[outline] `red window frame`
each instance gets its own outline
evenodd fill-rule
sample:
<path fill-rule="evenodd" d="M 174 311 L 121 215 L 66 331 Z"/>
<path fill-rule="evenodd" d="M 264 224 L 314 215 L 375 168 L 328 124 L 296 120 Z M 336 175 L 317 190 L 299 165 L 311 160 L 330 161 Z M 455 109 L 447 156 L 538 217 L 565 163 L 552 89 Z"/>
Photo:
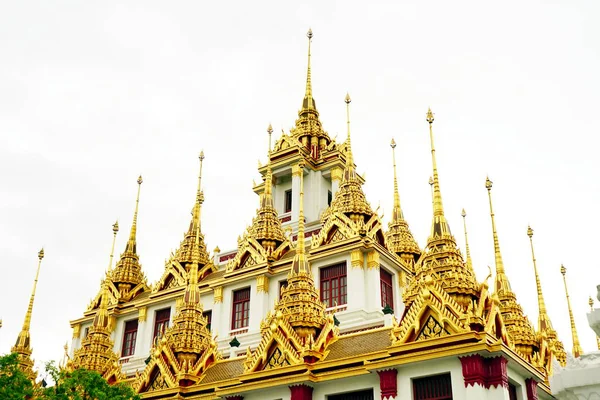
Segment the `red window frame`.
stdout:
<path fill-rule="evenodd" d="M 452 389 L 451 374 L 446 374 L 438 375 L 415 379 L 413 379 L 413 400 L 452 400 Z"/>
<path fill-rule="evenodd" d="M 389 272 L 382 268 L 380 268 L 380 277 L 381 299 L 381 305 L 383 309 L 387 305 L 393 309 L 394 307 L 393 293 L 392 276 Z"/>
<path fill-rule="evenodd" d="M 509 382 L 508 390 L 509 392 L 509 400 L 517 400 L 517 389 L 515 385 Z"/>
<path fill-rule="evenodd" d="M 347 304 L 347 267 L 345 262 L 320 269 L 320 289 L 321 301 L 325 303 L 327 308 L 344 305 Z"/>
<path fill-rule="evenodd" d="M 284 213 L 291 212 L 292 206 L 292 189 L 291 189 L 284 191 Z"/>
<path fill-rule="evenodd" d="M 171 311 L 170 307 L 165 309 L 157 310 L 155 313 L 154 332 L 153 330 L 152 344 L 155 340 L 159 335 L 161 335 L 165 332 L 169 325 L 170 319 L 170 311 Z"/>
<path fill-rule="evenodd" d="M 233 291 L 232 323 L 232 330 L 240 329 L 248 327 L 249 323 L 250 301 L 250 288 Z"/>
<path fill-rule="evenodd" d="M 207 320 L 207 328 L 210 332 L 211 329 L 212 317 L 212 310 L 205 310 L 202 314 Z"/>
<path fill-rule="evenodd" d="M 136 319 L 134 320 L 126 321 L 125 323 L 123 340 L 122 347 L 122 351 L 121 356 L 124 357 L 132 356 L 134 354 L 137 337 L 138 325 L 138 320 Z"/>

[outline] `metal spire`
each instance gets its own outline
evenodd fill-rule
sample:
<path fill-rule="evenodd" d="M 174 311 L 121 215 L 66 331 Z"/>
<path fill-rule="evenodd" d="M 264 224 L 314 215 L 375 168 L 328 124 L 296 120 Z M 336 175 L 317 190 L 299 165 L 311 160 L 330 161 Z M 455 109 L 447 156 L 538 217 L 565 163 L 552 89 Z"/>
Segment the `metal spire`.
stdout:
<path fill-rule="evenodd" d="M 390 145 L 392 149 L 393 166 L 394 178 L 394 206 L 392 216 L 392 220 L 396 222 L 404 219 L 403 213 L 401 208 L 399 192 L 397 178 L 396 164 L 395 153 L 396 143 L 394 139 L 392 139 Z"/>
<path fill-rule="evenodd" d="M 467 266 L 472 269 L 472 261 L 471 257 L 467 231 L 466 218 L 467 214 L 464 208 L 463 207 L 461 214 L 461 215 L 463 219 L 464 233 L 465 239 L 466 259 Z"/>
<path fill-rule="evenodd" d="M 566 280 L 566 268 L 561 264 L 560 270 L 563 277 L 563 280 L 565 291 L 570 320 L 571 329 L 573 344 L 573 356 L 577 358 L 583 354 L 583 351 L 579 341 L 574 318 L 571 306 Z"/>
<path fill-rule="evenodd" d="M 537 267 L 532 238 L 533 234 L 533 229 L 528 225 L 527 234 L 529 236 L 533 263 L 537 291 L 539 312 L 538 329 L 540 332 L 554 329 L 553 328 L 551 322 L 548 315 L 543 296 L 542 289 Z"/>
<path fill-rule="evenodd" d="M 137 180 L 138 185 L 138 189 L 136 199 L 136 204 L 130 234 L 126 249 L 126 252 L 131 252 L 136 253 L 136 242 L 137 222 L 139 206 L 140 193 L 141 189 L 141 185 L 143 182 L 141 174 Z"/>
<path fill-rule="evenodd" d="M 114 255 L 114 251 L 116 239 L 116 236 L 119 230 L 118 219 L 112 226 L 113 234 L 113 238 L 110 255 L 109 259 L 109 263 L 107 271 L 107 275 L 111 273 L 112 269 Z"/>

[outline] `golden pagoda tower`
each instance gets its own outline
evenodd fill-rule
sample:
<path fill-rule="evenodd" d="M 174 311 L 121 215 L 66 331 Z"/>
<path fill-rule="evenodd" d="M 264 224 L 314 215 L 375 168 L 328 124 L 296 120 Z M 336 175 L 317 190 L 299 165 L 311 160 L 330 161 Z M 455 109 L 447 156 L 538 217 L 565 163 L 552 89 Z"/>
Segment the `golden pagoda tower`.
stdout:
<path fill-rule="evenodd" d="M 589 307 L 590 305 L 590 311 L 592 312 L 594 311 L 593 304 L 594 306 L 594 301 L 592 297 L 590 295 L 588 302 Z M 598 350 L 600 350 L 600 337 L 598 336 L 596 336 L 597 346 Z"/>
<path fill-rule="evenodd" d="M 512 289 L 504 268 L 495 221 L 495 215 L 493 209 L 491 191 L 493 184 L 491 180 L 486 177 L 485 186 L 488 192 L 489 204 L 492 228 L 495 258 L 496 275 L 495 284 L 495 291 L 500 302 L 500 310 L 507 330 L 512 342 L 518 351 L 530 361 L 538 347 L 537 341 L 534 330 L 531 324 L 524 314 L 521 305 L 517 302 L 516 295 Z"/>
<path fill-rule="evenodd" d="M 388 231 L 386 234 L 386 242 L 389 250 L 398 255 L 413 270 L 414 264 L 418 259 L 421 253 L 420 249 L 414 238 L 404 217 L 401 206 L 397 178 L 395 152 L 396 144 L 393 138 L 391 142 L 394 176 L 394 205 L 392 213 L 392 218 L 388 225 Z"/>
<path fill-rule="evenodd" d="M 579 358 L 583 353 L 582 347 L 581 347 L 578 336 L 575 322 L 571 306 L 566 280 L 566 268 L 562 264 L 560 269 L 563 279 L 569 314 L 571 330 L 572 335 L 573 347 L 572 351 L 574 357 Z"/>
<path fill-rule="evenodd" d="M 207 261 L 204 252 L 206 247 L 201 229 L 201 209 L 197 206 L 195 210 L 193 225 L 195 229 L 194 243 L 191 247 L 191 261 L 186 288 L 181 302 L 173 319 L 173 325 L 167 329 L 162 337 L 153 348 L 150 359 L 144 371 L 137 379 L 134 385 L 139 392 L 179 386 L 183 387 L 196 384 L 203 378 L 205 370 L 222 357 L 208 327 L 208 320 L 203 314 L 200 292 L 198 286 L 199 278 L 198 271 Z M 200 157 L 200 170 L 199 185 L 201 181 L 202 162 L 205 156 L 201 152 Z M 200 187 L 197 205 L 201 204 L 204 197 Z"/>
<path fill-rule="evenodd" d="M 553 327 L 545 305 L 541 284 L 537 268 L 537 266 L 532 238 L 533 234 L 533 230 L 529 225 L 527 231 L 530 242 L 537 292 L 539 312 L 538 321 L 538 331 L 542 338 L 542 340 L 546 340 L 550 351 L 561 365 L 566 365 L 566 355 L 563 344 L 558 339 L 556 330 Z M 552 370 L 551 361 L 548 357 L 546 361 L 546 368 L 548 375 L 552 375 Z M 540 343 L 540 348 L 543 348 L 543 343 Z"/>
<path fill-rule="evenodd" d="M 335 214 L 343 214 L 349 218 L 352 222 L 362 227 L 374 214 L 370 206 L 362 189 L 362 185 L 355 168 L 351 145 L 349 107 L 351 100 L 349 94 L 346 94 L 345 100 L 347 111 L 347 138 L 346 142 L 347 146 L 346 162 L 339 188 L 335 194 L 330 206 L 323 213 L 321 217 L 322 224 L 325 225 L 328 218 L 335 216 Z"/>
<path fill-rule="evenodd" d="M 295 127 L 290 130 L 291 136 L 295 138 L 301 142 L 303 146 L 309 149 L 311 156 L 316 159 L 320 157 L 320 153 L 331 141 L 327 133 L 323 129 L 316 106 L 312 91 L 311 60 L 311 43 L 313 34 L 310 28 L 307 34 L 308 40 L 308 61 L 305 94 L 301 108 L 298 113 L 298 118 L 295 122 Z"/>
<path fill-rule="evenodd" d="M 124 253 L 122 253 L 118 262 L 110 277 L 111 281 L 119 292 L 119 301 L 126 301 L 130 300 L 141 291 L 147 290 L 146 279 L 142 271 L 137 252 L 136 234 L 137 230 L 137 223 L 141 185 L 143 181 L 140 175 L 137 181 L 138 185 L 138 189 L 136 199 L 136 204 L 130 234 Z"/>
<path fill-rule="evenodd" d="M 100 305 L 96 311 L 94 319 L 88 333 L 82 340 L 81 347 L 74 351 L 73 358 L 65 365 L 68 370 L 80 369 L 79 368 L 98 372 L 101 375 L 110 383 L 116 382 L 124 378 L 121 373 L 121 367 L 119 363 L 119 357 L 114 351 L 114 343 L 111 337 L 112 328 L 108 311 L 109 295 L 109 275 L 111 271 L 116 237 L 118 230 L 118 223 L 113 224 L 113 237 L 107 275 L 102 284 Z"/>
<path fill-rule="evenodd" d="M 38 264 L 31 296 L 23 325 L 15 344 L 11 349 L 11 353 L 17 353 L 18 357 L 18 365 L 30 381 L 35 382 L 37 374 L 33 370 L 34 363 L 31 357 L 32 351 L 30 340 L 30 331 L 31 319 L 37 284 L 42 260 L 44 257 L 44 249 L 42 248 L 38 253 Z"/>
<path fill-rule="evenodd" d="M 202 169 L 203 161 L 205 157 L 203 151 L 201 151 L 199 156 L 200 164 L 200 169 L 198 177 L 198 183 L 195 202 L 192 212 L 192 217 L 188 230 L 185 234 L 184 239 L 181 244 L 175 255 L 175 259 L 188 270 L 192 262 L 193 254 L 195 250 L 193 246 L 199 246 L 198 251 L 200 259 L 199 264 L 203 266 L 209 263 L 209 257 L 202 233 L 200 233 L 201 237 L 199 241 L 196 240 L 196 235 L 201 231 L 200 222 L 201 208 L 204 201 L 204 194 L 201 189 Z"/>
<path fill-rule="evenodd" d="M 476 280 L 474 272 L 464 261 L 444 214 L 435 151 L 432 127 L 434 116 L 429 108 L 426 118 L 429 127 L 433 172 L 433 219 L 430 233 L 425 250 L 415 268 L 416 278 L 408 289 L 405 301 L 407 305 L 419 294 L 420 286 L 426 276 L 433 274 L 439 279 L 442 286 L 466 312 L 479 293 L 479 285 Z"/>

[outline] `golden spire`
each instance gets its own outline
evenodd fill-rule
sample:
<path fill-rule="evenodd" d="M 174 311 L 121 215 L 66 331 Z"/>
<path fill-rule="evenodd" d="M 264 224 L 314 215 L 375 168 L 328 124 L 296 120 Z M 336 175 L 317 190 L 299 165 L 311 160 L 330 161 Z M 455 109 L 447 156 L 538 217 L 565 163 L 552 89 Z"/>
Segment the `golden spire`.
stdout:
<path fill-rule="evenodd" d="M 34 283 L 22 329 L 17 338 L 15 345 L 11 349 L 11 353 L 17 353 L 19 358 L 18 363 L 20 368 L 30 380 L 34 380 L 36 376 L 33 370 L 33 362 L 31 358 L 32 350 L 30 342 L 30 329 L 31 319 L 35 296 L 42 258 L 44 258 L 44 249 L 42 248 L 38 253 L 38 264 L 34 281 Z"/>
<path fill-rule="evenodd" d="M 489 202 L 490 212 L 492 226 L 494 249 L 495 254 L 496 276 L 496 291 L 499 292 L 503 291 L 509 293 L 507 292 L 512 292 L 510 285 L 506 276 L 501 253 L 500 248 L 499 241 L 496 228 L 495 220 L 495 216 L 493 209 L 491 191 L 493 183 L 487 176 L 486 178 L 485 186 L 488 192 L 488 198 Z"/>
<path fill-rule="evenodd" d="M 309 31 L 307 32 L 308 44 L 308 55 L 307 74 L 305 94 L 305 98 L 303 106 L 306 108 L 314 108 L 316 109 L 312 95 L 311 67 L 311 43 L 313 35 L 312 31 L 309 27 Z"/>
<path fill-rule="evenodd" d="M 527 234 L 529 236 L 533 263 L 536 285 L 538 301 L 539 313 L 538 330 L 541 332 L 548 330 L 548 329 L 553 330 L 551 322 L 548 315 L 542 291 L 541 283 L 538 272 L 533 243 L 532 239 L 533 233 L 533 229 L 528 225 Z"/>
<path fill-rule="evenodd" d="M 412 266 L 419 256 L 421 252 L 419 247 L 410 231 L 408 224 L 405 220 L 401 207 L 397 178 L 395 152 L 396 143 L 393 138 L 390 145 L 392 149 L 392 155 L 394 175 L 394 204 L 391 221 L 388 225 L 389 229 L 386 235 L 386 242 L 389 250 L 401 256 L 408 264 Z"/>
<path fill-rule="evenodd" d="M 594 306 L 594 301 L 592 297 L 590 295 L 588 302 L 588 303 L 590 307 L 590 311 L 592 312 L 594 311 L 593 304 Z M 597 345 L 598 350 L 600 350 L 600 337 L 596 335 Z"/>
<path fill-rule="evenodd" d="M 136 252 L 136 242 L 137 222 L 139 206 L 139 203 L 142 180 L 142 176 L 140 175 L 137 181 L 138 185 L 138 189 L 136 198 L 136 202 L 134 214 L 129 239 L 127 245 L 126 251 L 130 251 L 134 253 Z"/>
<path fill-rule="evenodd" d="M 139 257 L 137 253 L 136 233 L 137 229 L 137 223 L 141 185 L 143 181 L 140 175 L 137 180 L 138 188 L 137 192 L 135 209 L 129 238 L 124 252 L 121 256 L 115 268 L 112 272 L 112 280 L 120 294 L 120 300 L 125 300 L 129 298 L 130 290 L 140 284 L 145 283 L 145 278 L 141 270 L 141 266 L 139 262 Z"/>
<path fill-rule="evenodd" d="M 113 231 L 113 239 L 112 243 L 111 250 L 107 272 L 107 277 L 111 273 L 112 269 L 114 255 L 114 251 L 116 239 L 116 236 L 119 230 L 118 220 L 112 225 Z"/>
<path fill-rule="evenodd" d="M 350 123 L 350 107 L 351 99 L 348 93 L 345 97 L 347 116 L 347 137 L 346 141 L 347 147 L 345 167 L 343 173 L 342 181 L 340 184 L 339 189 L 335 194 L 330 206 L 323 213 L 320 221 L 324 224 L 327 219 L 336 215 L 336 213 L 344 214 L 356 223 L 365 222 L 373 215 L 373 211 L 367 201 L 364 193 L 362 190 L 362 184 L 356 172 L 354 164 L 351 146 Z"/>
<path fill-rule="evenodd" d="M 303 205 L 304 197 L 303 174 L 304 163 L 299 164 L 300 174 L 300 182 L 299 205 L 299 209 L 298 226 L 296 252 L 292 266 L 292 270 L 294 274 L 311 274 L 310 267 L 309 267 L 305 252 L 305 227 Z"/>
<path fill-rule="evenodd" d="M 472 262 L 469 245 L 468 238 L 466 221 L 466 217 L 467 215 L 465 210 L 463 207 L 461 214 L 463 221 L 464 233 L 465 239 L 466 259 L 467 266 L 472 269 Z"/>
<path fill-rule="evenodd" d="M 329 136 L 323 129 L 319 117 L 312 91 L 311 54 L 311 45 L 313 34 L 310 28 L 307 34 L 308 40 L 308 61 L 305 94 L 303 100 L 302 107 L 298 113 L 298 118 L 295 123 L 295 127 L 291 131 L 291 135 L 301 141 L 302 145 L 310 149 L 311 155 L 315 158 L 319 158 L 321 150 L 327 146 L 330 142 Z"/>
<path fill-rule="evenodd" d="M 429 124 L 429 131 L 433 172 L 433 217 L 430 235 L 424 252 L 415 268 L 417 276 L 408 288 L 405 303 L 408 307 L 421 291 L 421 286 L 427 276 L 433 274 L 439 276 L 443 287 L 461 306 L 465 311 L 472 305 L 472 301 L 478 297 L 480 292 L 478 283 L 475 278 L 473 269 L 468 265 L 464 263 L 462 254 L 458 248 L 455 239 L 452 235 L 447 221 L 444 214 L 435 150 L 432 125 L 435 117 L 429 108 L 425 119 Z"/>
<path fill-rule="evenodd" d="M 583 351 L 579 341 L 574 318 L 571 306 L 566 280 L 566 268 L 562 264 L 560 270 L 563 277 L 563 280 L 565 291 L 570 320 L 571 329 L 573 344 L 573 356 L 577 358 L 583 354 Z"/>

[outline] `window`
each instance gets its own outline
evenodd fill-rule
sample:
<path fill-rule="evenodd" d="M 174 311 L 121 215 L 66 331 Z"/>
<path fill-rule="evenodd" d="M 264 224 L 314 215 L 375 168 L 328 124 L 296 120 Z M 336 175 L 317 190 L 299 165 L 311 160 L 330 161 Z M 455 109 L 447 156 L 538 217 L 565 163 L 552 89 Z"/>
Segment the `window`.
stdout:
<path fill-rule="evenodd" d="M 288 281 L 286 280 L 284 280 L 279 282 L 279 299 L 283 298 L 282 297 L 282 289 L 286 288 L 288 285 Z"/>
<path fill-rule="evenodd" d="M 212 310 L 207 310 L 203 312 L 203 316 L 207 319 L 207 328 L 210 332 L 211 328 L 212 318 Z"/>
<path fill-rule="evenodd" d="M 364 390 L 355 392 L 332 395 L 327 396 L 327 400 L 374 400 L 374 396 L 373 389 Z"/>
<path fill-rule="evenodd" d="M 244 328 L 248 326 L 249 322 L 250 291 L 250 288 L 247 288 L 235 291 L 234 290 L 233 297 L 232 324 L 232 330 Z"/>
<path fill-rule="evenodd" d="M 413 381 L 414 400 L 452 400 L 452 393 L 451 378 L 450 373 L 446 374 L 415 379 Z"/>
<path fill-rule="evenodd" d="M 87 338 L 87 337 L 89 333 L 89 329 L 91 328 L 87 327 L 86 327 L 84 331 L 84 336 L 82 337 Z"/>
<path fill-rule="evenodd" d="M 328 206 L 330 206 L 332 201 L 332 191 L 330 190 L 328 190 L 328 196 L 327 198 Z"/>
<path fill-rule="evenodd" d="M 290 189 L 291 190 L 286 190 L 284 196 L 284 213 L 291 212 L 292 206 L 292 190 Z"/>
<path fill-rule="evenodd" d="M 122 348 L 122 352 L 121 356 L 126 357 L 130 356 L 134 354 L 137 336 L 138 324 L 138 319 L 125 322 L 125 329 Z"/>
<path fill-rule="evenodd" d="M 320 269 L 320 287 L 321 301 L 325 303 L 327 307 L 333 307 L 337 305 L 343 305 L 347 303 L 347 287 L 346 262 Z"/>
<path fill-rule="evenodd" d="M 517 391 L 516 386 L 509 382 L 509 388 L 508 386 L 509 396 L 509 400 L 517 400 Z"/>
<path fill-rule="evenodd" d="M 380 267 L 380 276 L 381 298 L 381 304 L 382 308 L 388 306 L 393 309 L 394 305 L 393 300 L 393 294 L 392 275 L 384 269 Z"/>
<path fill-rule="evenodd" d="M 152 343 L 154 343 L 156 338 L 161 336 L 166 330 L 169 325 L 170 315 L 170 307 L 168 308 L 156 311 L 155 316 L 154 329 L 153 334 L 153 338 Z"/>

